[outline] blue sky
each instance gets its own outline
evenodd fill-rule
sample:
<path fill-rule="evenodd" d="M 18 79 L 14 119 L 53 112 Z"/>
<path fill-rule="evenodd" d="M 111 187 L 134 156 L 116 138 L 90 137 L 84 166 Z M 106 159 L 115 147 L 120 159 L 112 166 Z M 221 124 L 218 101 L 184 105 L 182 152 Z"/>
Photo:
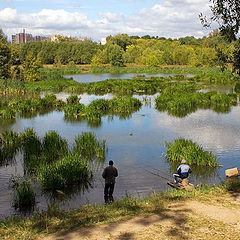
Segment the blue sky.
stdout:
<path fill-rule="evenodd" d="M 10 35 L 20 31 L 24 28 L 35 35 L 45 35 L 58 34 L 75 36 L 90 37 L 94 40 L 99 40 L 111 34 L 126 33 L 130 35 L 155 35 L 176 38 L 188 35 L 191 36 L 201 37 L 208 34 L 210 30 L 205 30 L 201 25 L 197 15 L 201 12 L 209 15 L 209 0 L 109 0 L 105 1 L 93 0 L 25 0 L 0 0 L 0 26 L 6 34 Z"/>

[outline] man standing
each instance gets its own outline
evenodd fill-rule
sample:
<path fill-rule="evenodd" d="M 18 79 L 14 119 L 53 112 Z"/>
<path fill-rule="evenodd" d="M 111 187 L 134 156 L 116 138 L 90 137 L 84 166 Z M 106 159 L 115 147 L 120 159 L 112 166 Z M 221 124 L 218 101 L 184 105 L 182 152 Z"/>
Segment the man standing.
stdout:
<path fill-rule="evenodd" d="M 182 159 L 181 164 L 177 169 L 177 173 L 179 174 L 173 174 L 175 182 L 176 183 L 181 183 L 183 179 L 189 178 L 188 177 L 191 172 L 192 172 L 191 169 L 187 163 L 186 165 L 186 160 L 184 159 Z"/>
<path fill-rule="evenodd" d="M 109 162 L 109 166 L 105 168 L 102 174 L 102 176 L 105 180 L 104 195 L 105 203 L 112 202 L 113 200 L 113 194 L 115 182 L 115 179 L 118 175 L 118 169 L 113 166 L 113 162 L 111 159 Z"/>

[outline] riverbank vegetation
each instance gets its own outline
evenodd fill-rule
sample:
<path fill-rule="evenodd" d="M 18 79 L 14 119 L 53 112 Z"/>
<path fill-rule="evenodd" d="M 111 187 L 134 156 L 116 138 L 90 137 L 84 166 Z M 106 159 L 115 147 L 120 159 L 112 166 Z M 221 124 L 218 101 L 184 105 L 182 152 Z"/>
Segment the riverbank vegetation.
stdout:
<path fill-rule="evenodd" d="M 89 132 L 82 133 L 75 138 L 75 142 L 71 150 L 67 142 L 67 141 L 54 131 L 47 132 L 41 140 L 33 129 L 28 129 L 22 133 L 18 133 L 11 131 L 6 131 L 0 135 L 0 147 L 1 165 L 8 164 L 13 159 L 17 153 L 21 152 L 23 156 L 24 175 L 29 177 L 36 176 L 40 181 L 43 191 L 64 190 L 74 186 L 83 185 L 83 186 L 91 184 L 92 176 L 92 170 L 90 166 L 91 162 L 97 159 L 103 162 L 105 161 L 106 141 L 99 141 L 93 133 Z M 30 178 L 22 179 L 13 179 L 13 188 L 15 192 L 14 205 L 17 208 L 21 208 L 32 207 L 35 202 L 35 195 L 31 187 L 31 183 Z"/>
<path fill-rule="evenodd" d="M 175 190 L 170 189 L 166 192 L 160 193 L 155 193 L 143 199 L 139 199 L 129 196 L 110 204 L 103 206 L 93 206 L 89 205 L 83 206 L 80 209 L 68 211 L 61 210 L 56 206 L 50 206 L 46 212 L 36 213 L 32 218 L 26 218 L 12 217 L 0 222 L 0 233 L 1 239 L 23 239 L 38 239 L 50 234 L 59 233 L 61 230 L 65 232 L 76 230 L 83 227 L 95 226 L 101 224 L 118 222 L 122 220 L 126 221 L 136 216 L 146 217 L 152 215 L 157 215 L 169 219 L 174 219 L 170 213 L 172 204 L 180 203 L 179 204 L 192 200 L 199 203 L 203 202 L 217 206 L 216 203 L 221 203 L 221 207 L 230 205 L 232 209 L 236 209 L 239 207 L 230 201 L 232 194 L 238 194 L 240 190 L 240 181 L 227 181 L 217 187 L 215 186 L 197 186 L 193 191 Z M 226 228 L 218 228 L 216 224 L 213 229 L 217 228 L 215 235 L 216 234 L 225 234 Z M 194 229 L 203 227 L 198 218 L 198 224 L 194 225 Z M 215 230 L 209 229 L 207 237 L 209 238 L 209 233 Z M 194 232 L 191 236 L 194 238 Z M 181 222 L 183 216 L 181 214 Z M 186 229 L 183 230 L 186 234 Z"/>
<path fill-rule="evenodd" d="M 167 153 L 166 151 L 166 156 L 169 161 L 180 163 L 181 163 L 182 158 L 187 159 L 187 163 L 190 165 L 204 166 L 213 167 L 217 167 L 221 166 L 218 159 L 212 152 L 204 151 L 203 148 L 190 140 L 188 140 L 180 138 L 171 143 L 166 143 Z"/>
<path fill-rule="evenodd" d="M 159 111 L 167 111 L 169 115 L 180 117 L 184 117 L 191 113 L 196 111 L 198 109 L 211 109 L 218 113 L 225 113 L 230 111 L 231 106 L 237 105 L 237 94 L 222 94 L 214 92 L 205 92 L 207 93 L 199 92 L 191 92 L 183 91 L 180 89 L 177 91 L 172 91 L 166 88 L 160 96 L 155 99 L 156 107 Z"/>

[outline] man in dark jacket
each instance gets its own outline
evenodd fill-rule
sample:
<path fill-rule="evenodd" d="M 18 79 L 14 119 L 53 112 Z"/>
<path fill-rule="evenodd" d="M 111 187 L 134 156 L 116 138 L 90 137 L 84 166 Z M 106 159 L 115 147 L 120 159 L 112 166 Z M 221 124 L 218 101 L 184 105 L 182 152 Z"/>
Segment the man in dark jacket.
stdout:
<path fill-rule="evenodd" d="M 181 183 L 182 181 L 182 179 L 188 178 L 189 174 L 192 172 L 191 169 L 187 163 L 186 165 L 186 160 L 184 159 L 182 159 L 181 164 L 177 169 L 177 173 L 179 174 L 173 174 L 175 182 L 176 183 Z"/>
<path fill-rule="evenodd" d="M 113 162 L 111 159 L 109 162 L 109 166 L 105 168 L 102 174 L 102 176 L 105 180 L 104 194 L 104 198 L 106 203 L 109 201 L 113 201 L 113 190 L 114 192 L 115 179 L 118 175 L 118 169 L 113 166 Z"/>

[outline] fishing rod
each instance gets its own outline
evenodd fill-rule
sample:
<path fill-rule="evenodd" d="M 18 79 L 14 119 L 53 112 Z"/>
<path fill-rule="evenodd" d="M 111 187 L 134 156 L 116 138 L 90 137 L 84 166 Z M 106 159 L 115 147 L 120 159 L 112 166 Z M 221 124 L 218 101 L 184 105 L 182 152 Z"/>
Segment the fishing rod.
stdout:
<path fill-rule="evenodd" d="M 168 181 L 173 181 L 171 180 L 173 179 L 169 180 L 171 179 L 165 177 L 161 175 L 148 170 L 144 168 L 143 168 L 145 171 L 151 174 L 159 177 Z M 152 170 L 156 170 L 158 169 L 153 169 L 152 167 Z"/>

